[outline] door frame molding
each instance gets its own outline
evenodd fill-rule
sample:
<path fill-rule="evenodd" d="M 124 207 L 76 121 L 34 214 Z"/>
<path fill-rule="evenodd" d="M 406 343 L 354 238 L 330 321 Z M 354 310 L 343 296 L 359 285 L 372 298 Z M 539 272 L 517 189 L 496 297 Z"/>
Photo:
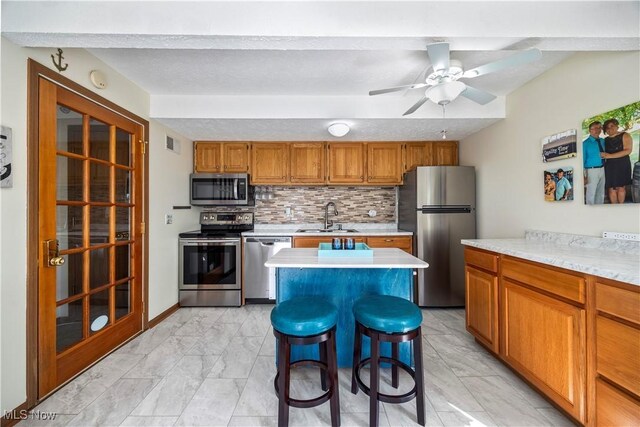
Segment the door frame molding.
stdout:
<path fill-rule="evenodd" d="M 149 157 L 148 153 L 149 122 L 47 67 L 29 58 L 27 66 L 27 207 L 27 272 L 26 343 L 27 371 L 26 375 L 27 407 L 32 409 L 38 402 L 38 251 L 39 247 L 38 234 L 39 188 L 39 110 L 38 106 L 39 78 L 42 77 L 130 120 L 143 126 L 143 140 L 147 147 L 146 153 L 143 157 L 142 185 L 143 189 L 143 197 L 142 216 L 146 225 L 142 245 L 142 262 L 143 274 L 142 283 L 143 309 L 142 330 L 148 329 L 148 282 L 149 260 L 148 253 L 149 243 L 148 232 L 149 210 Z"/>

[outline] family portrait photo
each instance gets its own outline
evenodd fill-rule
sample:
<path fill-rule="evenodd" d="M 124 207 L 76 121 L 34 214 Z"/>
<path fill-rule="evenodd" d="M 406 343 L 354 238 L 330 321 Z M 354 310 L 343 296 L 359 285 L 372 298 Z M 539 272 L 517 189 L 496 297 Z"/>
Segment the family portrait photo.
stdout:
<path fill-rule="evenodd" d="M 550 202 L 559 201 L 568 201 L 573 200 L 573 167 L 562 167 L 555 169 L 548 169 L 544 171 L 544 190 L 545 200 Z"/>
<path fill-rule="evenodd" d="M 640 164 L 639 160 L 640 146 L 640 101 L 585 119 L 582 124 L 584 138 L 582 144 L 585 205 L 610 204 L 640 203 Z"/>

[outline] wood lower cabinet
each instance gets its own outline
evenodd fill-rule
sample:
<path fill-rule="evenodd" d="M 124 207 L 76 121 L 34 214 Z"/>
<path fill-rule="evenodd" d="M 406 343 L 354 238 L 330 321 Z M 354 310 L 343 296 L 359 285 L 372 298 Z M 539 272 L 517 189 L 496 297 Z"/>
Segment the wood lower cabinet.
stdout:
<path fill-rule="evenodd" d="M 365 183 L 365 156 L 366 152 L 364 143 L 328 143 L 328 179 L 329 183 L 344 184 L 360 184 Z"/>
<path fill-rule="evenodd" d="M 542 294 L 507 279 L 503 279 L 501 289 L 501 316 L 502 332 L 500 350 L 503 359 L 561 407 L 581 422 L 585 422 L 586 380 L 586 317 L 584 309 Z"/>
<path fill-rule="evenodd" d="M 595 425 L 601 427 L 624 426 L 640 426 L 640 401 L 606 382 L 597 378 L 595 387 L 596 395 L 596 400 L 595 409 L 596 414 Z"/>
<path fill-rule="evenodd" d="M 403 172 L 401 158 L 402 160 L 402 145 L 399 143 L 367 143 L 367 182 L 372 183 L 381 184 L 398 185 L 402 183 L 402 176 Z"/>
<path fill-rule="evenodd" d="M 323 237 L 310 236 L 308 237 L 293 237 L 293 248 L 317 248 L 320 243 L 331 243 L 333 238 L 336 237 L 344 238 L 349 237 L 353 238 L 356 243 L 367 243 L 368 246 L 372 248 L 389 248 L 393 247 L 401 249 L 409 253 L 412 252 L 412 236 L 350 236 L 341 234 L 340 236 L 334 235 Z"/>
<path fill-rule="evenodd" d="M 245 142 L 213 142 L 199 141 L 194 143 L 194 172 L 203 173 L 246 173 L 249 169 L 249 144 Z"/>
<path fill-rule="evenodd" d="M 497 275 L 486 272 L 468 265 L 465 269 L 466 295 L 466 329 L 475 336 L 478 340 L 495 353 L 499 352 L 498 325 L 498 280 Z"/>

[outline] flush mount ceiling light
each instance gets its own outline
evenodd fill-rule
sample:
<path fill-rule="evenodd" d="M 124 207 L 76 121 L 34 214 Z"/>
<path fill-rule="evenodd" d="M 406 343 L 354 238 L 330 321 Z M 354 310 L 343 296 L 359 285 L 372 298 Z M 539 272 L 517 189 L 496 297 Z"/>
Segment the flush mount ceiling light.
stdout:
<path fill-rule="evenodd" d="M 346 135 L 350 130 L 350 128 L 347 124 L 343 123 L 332 123 L 328 128 L 328 132 L 333 136 L 338 137 L 342 137 Z"/>

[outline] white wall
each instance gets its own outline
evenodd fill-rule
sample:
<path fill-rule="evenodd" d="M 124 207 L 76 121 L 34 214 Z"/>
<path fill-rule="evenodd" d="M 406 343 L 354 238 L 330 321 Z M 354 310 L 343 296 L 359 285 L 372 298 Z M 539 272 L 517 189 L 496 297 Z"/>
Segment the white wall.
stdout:
<path fill-rule="evenodd" d="M 602 231 L 614 231 L 640 233 L 640 204 L 584 206 L 582 167 L 582 145 L 581 122 L 586 118 L 639 100 L 640 90 L 640 54 L 636 52 L 611 53 L 578 53 L 507 96 L 507 111 L 505 119 L 461 141 L 460 150 L 460 164 L 476 166 L 477 172 L 478 238 L 522 237 L 525 229 L 534 229 L 588 235 L 601 236 Z M 569 202 L 545 202 L 543 195 L 543 171 L 549 167 L 556 167 L 569 166 L 574 168 L 574 200 Z M 578 129 L 578 157 L 544 164 L 541 158 L 541 138 L 567 130 Z"/>
<path fill-rule="evenodd" d="M 189 206 L 189 174 L 193 169 L 193 142 L 175 134 L 156 121 L 150 121 L 150 138 L 153 143 L 149 151 L 149 178 L 150 182 L 149 231 L 149 317 L 150 320 L 178 302 L 178 233 L 199 228 L 199 209 L 181 210 L 173 210 L 173 206 Z M 181 146 L 178 154 L 163 148 L 167 133 Z M 168 225 L 163 222 L 165 214 L 173 214 L 173 224 Z"/>
<path fill-rule="evenodd" d="M 0 213 L 2 220 L 0 227 L 2 237 L 0 245 L 2 256 L 0 260 L 0 328 L 1 332 L 0 351 L 1 393 L 0 412 L 13 409 L 26 400 L 26 280 L 27 196 L 27 151 L 26 147 L 27 107 L 27 59 L 30 57 L 53 69 L 50 56 L 56 50 L 21 48 L 2 38 L 1 43 L 1 69 L 2 115 L 0 119 L 2 125 L 11 127 L 13 132 L 13 188 L 0 190 Z M 63 75 L 90 89 L 89 72 L 94 69 L 100 69 L 107 77 L 109 88 L 97 92 L 102 96 L 144 118 L 148 117 L 150 95 L 82 49 L 66 49 L 64 53 L 65 61 L 70 65 Z M 150 200 L 155 198 L 153 191 L 165 191 L 152 186 Z M 156 140 L 150 140 L 151 147 L 156 144 Z M 153 227 L 153 219 L 148 226 Z"/>

